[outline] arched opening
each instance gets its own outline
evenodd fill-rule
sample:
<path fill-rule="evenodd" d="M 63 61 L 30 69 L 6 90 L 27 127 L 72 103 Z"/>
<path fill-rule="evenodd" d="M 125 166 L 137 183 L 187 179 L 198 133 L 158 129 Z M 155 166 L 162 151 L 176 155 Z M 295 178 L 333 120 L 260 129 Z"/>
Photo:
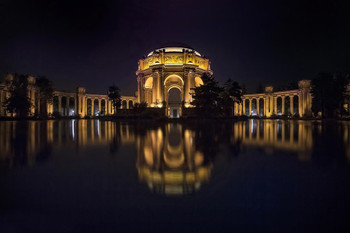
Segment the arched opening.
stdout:
<path fill-rule="evenodd" d="M 129 109 L 132 109 L 133 107 L 133 101 L 131 100 L 129 100 L 128 104 L 129 102 Z"/>
<path fill-rule="evenodd" d="M 106 113 L 106 102 L 103 98 L 103 100 L 101 100 L 101 106 L 100 115 L 105 115 Z"/>
<path fill-rule="evenodd" d="M 66 110 L 67 102 L 67 98 L 65 97 L 61 97 L 61 110 L 60 114 L 63 116 L 67 116 L 67 108 Z"/>
<path fill-rule="evenodd" d="M 250 112 L 249 111 L 250 109 L 249 104 L 250 106 L 250 102 L 247 98 L 245 101 L 245 115 L 250 116 Z"/>
<path fill-rule="evenodd" d="M 152 89 L 153 85 L 153 77 L 149 77 L 146 81 L 145 84 L 145 88 L 149 88 Z"/>
<path fill-rule="evenodd" d="M 256 116 L 257 114 L 257 100 L 255 99 L 252 100 L 252 104 L 251 111 L 252 109 L 251 115 L 252 115 Z"/>
<path fill-rule="evenodd" d="M 74 116 L 75 114 L 75 99 L 72 97 L 70 97 L 69 100 L 69 114 L 70 116 Z"/>
<path fill-rule="evenodd" d="M 96 98 L 94 101 L 94 115 L 98 115 L 99 113 L 99 102 Z"/>
<path fill-rule="evenodd" d="M 149 107 L 152 103 L 152 93 L 153 83 L 153 79 L 154 78 L 150 77 L 145 81 L 144 91 L 145 89 L 144 97 L 145 95 L 145 101 L 148 105 Z"/>
<path fill-rule="evenodd" d="M 291 114 L 298 114 L 299 110 L 299 98 L 297 95 L 293 97 L 293 113 Z"/>
<path fill-rule="evenodd" d="M 264 100 L 263 99 L 259 99 L 259 112 L 260 116 L 264 116 Z"/>
<path fill-rule="evenodd" d="M 58 104 L 59 106 L 58 96 L 54 96 L 53 99 L 53 111 L 54 113 L 58 113 L 58 108 L 59 110 Z"/>
<path fill-rule="evenodd" d="M 87 113 L 86 111 L 87 114 L 85 115 L 90 116 L 93 114 L 91 114 L 92 108 L 91 110 L 92 106 L 92 100 L 91 99 L 87 99 Z"/>
<path fill-rule="evenodd" d="M 122 108 L 125 109 L 127 108 L 127 102 L 128 101 L 124 100 L 122 102 Z"/>
<path fill-rule="evenodd" d="M 282 98 L 281 97 L 277 97 L 277 115 L 282 115 Z"/>
<path fill-rule="evenodd" d="M 173 74 L 171 75 L 169 75 L 164 81 L 164 85 L 175 83 L 176 83 L 181 86 L 185 85 L 184 84 L 184 81 L 183 80 L 180 76 Z"/>
<path fill-rule="evenodd" d="M 174 88 L 170 88 L 168 92 L 168 100 L 169 112 L 169 116 L 172 118 L 178 118 L 180 115 L 181 97 L 181 91 L 179 88 L 173 87 Z"/>
<path fill-rule="evenodd" d="M 204 84 L 202 79 L 199 77 L 195 77 L 195 87 L 199 87 L 199 86 Z"/>
<path fill-rule="evenodd" d="M 291 97 L 287 96 L 285 98 L 285 115 L 290 115 L 290 98 Z"/>

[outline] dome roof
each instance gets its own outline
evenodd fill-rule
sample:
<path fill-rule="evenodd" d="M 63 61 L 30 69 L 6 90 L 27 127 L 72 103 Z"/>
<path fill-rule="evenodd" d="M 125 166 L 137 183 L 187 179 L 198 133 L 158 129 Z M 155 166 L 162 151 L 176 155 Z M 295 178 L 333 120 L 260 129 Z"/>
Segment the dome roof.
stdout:
<path fill-rule="evenodd" d="M 184 43 L 178 42 L 169 42 L 165 43 L 161 43 L 159 47 L 153 51 L 148 54 L 147 57 L 152 56 L 154 52 L 157 52 L 163 50 L 166 52 L 183 52 L 184 48 L 186 50 L 190 50 L 194 51 L 194 52 L 197 56 L 201 56 L 201 54 L 193 49 L 192 47 Z"/>
<path fill-rule="evenodd" d="M 180 47 L 189 49 L 193 50 L 195 49 L 190 46 L 190 45 L 180 42 L 166 42 L 164 43 L 160 43 L 158 48 L 174 47 Z"/>

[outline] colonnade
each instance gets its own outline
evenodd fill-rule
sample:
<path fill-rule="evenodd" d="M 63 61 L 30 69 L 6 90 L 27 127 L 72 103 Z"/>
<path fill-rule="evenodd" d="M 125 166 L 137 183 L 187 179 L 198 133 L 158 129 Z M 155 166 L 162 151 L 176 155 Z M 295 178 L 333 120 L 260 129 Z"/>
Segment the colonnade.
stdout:
<path fill-rule="evenodd" d="M 311 115 L 312 98 L 310 90 L 311 90 L 311 85 L 310 80 L 303 80 L 299 82 L 299 89 L 286 91 L 273 92 L 273 87 L 269 86 L 265 88 L 265 93 L 253 94 L 247 94 L 242 96 L 242 104 L 235 103 L 234 115 L 239 116 L 245 115 L 250 116 L 259 116 L 270 117 L 274 115 L 299 115 L 300 117 L 308 115 Z"/>
<path fill-rule="evenodd" d="M 85 94 L 85 89 L 78 89 L 77 94 L 73 93 L 58 92 L 54 92 L 54 101 L 50 104 L 48 113 L 52 114 L 56 112 L 63 116 L 69 116 L 80 115 L 81 117 L 88 116 L 110 115 L 114 114 L 114 108 L 112 103 L 113 102 L 109 100 L 107 95 Z M 133 97 L 122 97 L 122 104 L 121 108 L 125 109 L 129 109 L 133 107 L 134 103 Z"/>
<path fill-rule="evenodd" d="M 112 103 L 109 99 L 107 95 L 91 94 L 87 94 L 85 88 L 78 87 L 76 92 L 71 92 L 53 91 L 53 100 L 47 103 L 46 106 L 47 115 L 58 114 L 62 116 L 74 116 L 78 115 L 82 117 L 88 116 L 109 115 L 114 114 L 114 108 Z M 40 113 L 41 106 L 38 89 L 35 85 L 35 78 L 30 76 L 28 79 L 28 97 L 31 103 L 31 106 L 29 112 L 29 116 L 33 116 Z M 15 113 L 11 115 L 4 106 L 6 99 L 10 97 L 10 93 L 6 84 L 0 83 L 0 116 L 12 117 L 16 115 Z M 133 108 L 134 104 L 137 100 L 137 97 L 131 96 L 121 96 L 122 104 L 121 108 L 126 109 Z"/>

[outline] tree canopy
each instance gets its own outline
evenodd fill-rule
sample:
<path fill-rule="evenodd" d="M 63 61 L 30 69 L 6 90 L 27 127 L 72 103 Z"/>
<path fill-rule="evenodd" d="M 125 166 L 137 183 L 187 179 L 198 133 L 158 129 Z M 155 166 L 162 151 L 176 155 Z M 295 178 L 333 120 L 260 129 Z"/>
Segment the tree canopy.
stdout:
<path fill-rule="evenodd" d="M 10 94 L 9 98 L 6 99 L 4 105 L 7 111 L 11 113 L 11 114 L 16 113 L 16 116 L 21 118 L 23 117 L 27 117 L 30 111 L 30 109 L 32 105 L 28 96 L 28 80 L 26 75 L 13 74 L 13 79 L 7 83 L 8 85 L 9 90 Z"/>
<path fill-rule="evenodd" d="M 328 73 L 319 73 L 312 81 L 312 87 L 311 92 L 313 97 L 312 108 L 313 112 L 317 113 L 321 112 L 323 117 L 333 117 L 342 112 L 343 110 L 343 106 L 346 94 L 346 86 L 348 83 L 348 75 L 341 73 L 334 73 L 336 74 Z"/>
<path fill-rule="evenodd" d="M 40 107 L 40 113 L 39 113 L 42 117 L 47 115 L 47 105 L 48 103 L 52 103 L 53 99 L 53 91 L 52 82 L 44 76 L 39 76 L 36 80 L 36 86 L 37 86 L 39 91 Z"/>
<path fill-rule="evenodd" d="M 117 111 L 116 111 L 121 105 L 121 99 L 120 90 L 117 86 L 113 85 L 108 88 L 108 97 L 111 102 L 112 100 L 112 104 L 114 108 L 114 113 L 115 115 Z"/>
<path fill-rule="evenodd" d="M 195 106 L 200 114 L 204 116 L 212 116 L 223 115 L 227 116 L 228 115 L 232 116 L 233 113 L 234 103 L 241 103 L 242 89 L 238 83 L 230 79 L 224 84 L 224 88 L 220 86 L 213 76 L 207 73 L 202 74 L 203 85 L 190 89 L 193 90 L 192 96 L 194 100 L 190 103 Z"/>

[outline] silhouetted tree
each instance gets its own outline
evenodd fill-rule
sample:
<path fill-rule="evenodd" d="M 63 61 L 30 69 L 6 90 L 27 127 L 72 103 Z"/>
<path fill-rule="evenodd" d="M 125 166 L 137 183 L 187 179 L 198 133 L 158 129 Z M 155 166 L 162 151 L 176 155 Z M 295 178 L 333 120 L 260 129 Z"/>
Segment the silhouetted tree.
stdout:
<path fill-rule="evenodd" d="M 218 85 L 218 83 L 213 76 L 207 73 L 202 74 L 203 85 L 193 88 L 190 89 L 193 90 L 193 91 L 192 95 L 194 100 L 190 104 L 194 105 L 199 113 L 204 114 L 204 116 L 208 116 L 215 115 L 217 114 L 220 108 L 219 104 L 220 98 L 220 94 L 223 90 L 223 88 Z"/>
<path fill-rule="evenodd" d="M 120 90 L 117 86 L 113 85 L 108 88 L 108 97 L 111 102 L 112 100 L 112 104 L 114 108 L 114 112 L 115 116 L 117 114 L 117 110 L 121 105 L 121 99 Z"/>
<path fill-rule="evenodd" d="M 11 114 L 16 113 L 16 116 L 21 118 L 23 117 L 27 117 L 31 107 L 31 103 L 29 98 L 28 95 L 28 80 L 26 75 L 13 74 L 13 79 L 8 83 L 7 84 L 9 89 L 10 95 L 10 97 L 6 99 L 4 105 L 7 111 L 11 113 Z"/>
<path fill-rule="evenodd" d="M 221 94 L 222 100 L 223 98 L 222 103 L 227 107 L 224 107 L 224 109 L 228 107 L 231 109 L 231 113 L 229 114 L 233 114 L 234 110 L 234 103 L 241 103 L 242 101 L 242 89 L 238 83 L 238 82 L 233 81 L 230 79 L 228 79 L 224 85 L 224 92 L 225 93 Z"/>
<path fill-rule="evenodd" d="M 39 91 L 39 96 L 40 108 L 39 115 L 43 117 L 46 117 L 47 115 L 47 105 L 48 103 L 52 103 L 53 99 L 53 91 L 52 82 L 48 80 L 45 76 L 39 76 L 36 80 L 36 86 L 38 87 Z"/>
<path fill-rule="evenodd" d="M 321 112 L 323 117 L 333 117 L 337 114 L 335 113 L 339 113 L 343 110 L 343 106 L 346 92 L 346 86 L 348 82 L 348 75 L 343 74 L 339 73 L 334 74 L 330 73 L 319 73 L 312 81 L 312 88 L 311 92 L 313 96 L 312 110 L 316 113 Z"/>
<path fill-rule="evenodd" d="M 139 103 L 135 103 L 134 106 L 134 112 L 137 113 L 141 113 L 145 111 L 147 107 L 147 103 L 146 102 L 143 102 Z"/>

